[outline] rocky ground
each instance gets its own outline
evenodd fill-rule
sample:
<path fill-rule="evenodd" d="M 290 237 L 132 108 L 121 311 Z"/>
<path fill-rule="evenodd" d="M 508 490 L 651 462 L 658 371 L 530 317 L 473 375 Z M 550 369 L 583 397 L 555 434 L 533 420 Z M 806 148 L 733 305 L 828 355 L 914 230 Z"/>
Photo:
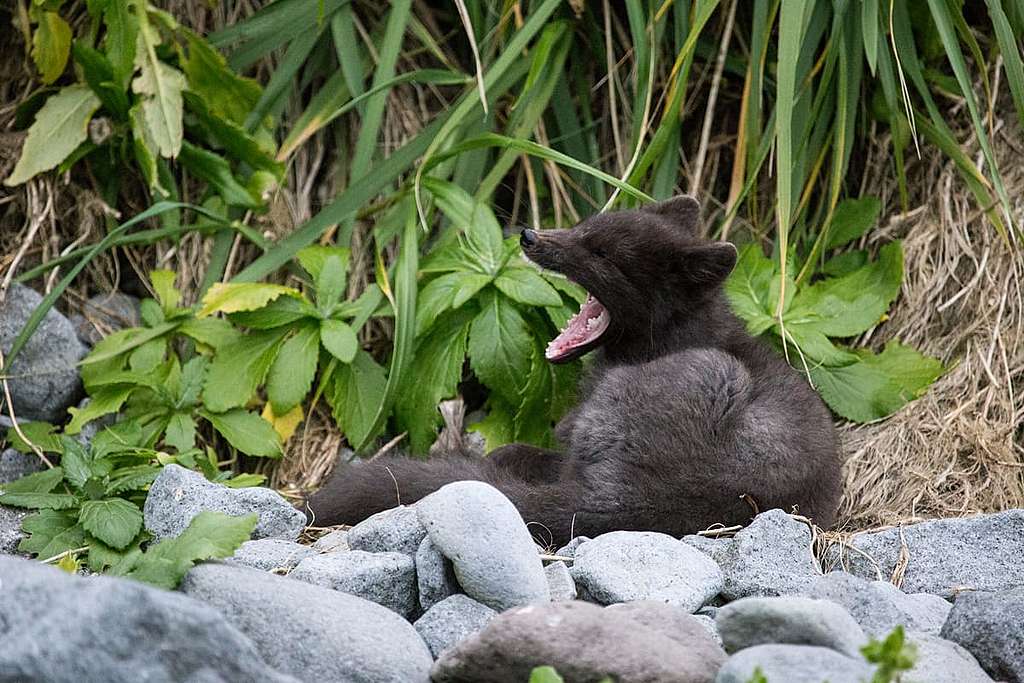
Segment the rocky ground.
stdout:
<path fill-rule="evenodd" d="M 0 506 L 0 681 L 472 681 L 527 681 L 534 666 L 553 665 L 567 681 L 748 682 L 758 667 L 770 683 L 870 681 L 876 670 L 859 652 L 866 643 L 902 625 L 918 651 L 916 665 L 902 680 L 922 682 L 1024 681 L 1024 509 L 971 518 L 932 521 L 854 536 L 848 544 L 829 548 L 824 569 L 815 558 L 810 526 L 778 509 L 764 512 L 731 538 L 675 537 L 649 532 L 615 532 L 592 539 L 581 537 L 548 555 L 538 548 L 514 506 L 498 491 L 480 482 L 453 483 L 416 504 L 383 512 L 348 530 L 333 531 L 309 545 L 300 544 L 306 518 L 269 488 L 232 489 L 172 464 L 154 482 L 144 509 L 145 526 L 157 539 L 177 536 L 200 510 L 259 515 L 254 537 L 225 562 L 200 564 L 173 593 L 119 578 L 76 576 L 16 555 L 22 512 Z M 14 402 L 30 407 L 29 419 L 51 417 L 77 398 L 73 365 L 83 352 L 78 339 L 87 333 L 54 312 L 18 360 L 17 372 L 59 378 L 44 392 L 21 394 Z M 11 305 L 31 310 L 33 296 L 17 291 L 0 312 L 0 342 L 6 350 L 17 331 Z M 0 484 L 38 467 L 35 459 L 7 450 L 0 455 Z"/>

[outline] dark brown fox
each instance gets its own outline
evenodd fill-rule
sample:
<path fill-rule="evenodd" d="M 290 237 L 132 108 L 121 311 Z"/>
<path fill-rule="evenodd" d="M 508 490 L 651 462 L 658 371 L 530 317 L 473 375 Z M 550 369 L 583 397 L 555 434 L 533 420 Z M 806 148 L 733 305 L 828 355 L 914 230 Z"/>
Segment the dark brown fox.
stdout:
<path fill-rule="evenodd" d="M 590 293 L 580 312 L 548 346 L 547 359 L 562 363 L 594 350 L 597 356 L 581 387 L 579 403 L 556 426 L 559 450 L 551 451 L 517 443 L 499 448 L 483 459 L 456 455 L 423 461 L 396 456 L 339 468 L 308 504 L 317 524 L 352 524 L 392 506 L 411 503 L 451 481 L 474 479 L 490 483 L 507 495 L 541 539 L 558 544 L 577 534 L 592 536 L 614 530 L 652 530 L 679 536 L 718 524 L 745 524 L 758 509 L 781 508 L 808 516 L 824 528 L 833 524 L 841 490 L 841 466 L 831 414 L 805 379 L 765 343 L 750 336 L 725 299 L 722 284 L 736 263 L 735 246 L 698 237 L 699 205 L 692 197 L 679 197 L 642 208 L 596 215 L 567 231 L 522 231 L 523 254 L 541 267 L 562 273 Z"/>

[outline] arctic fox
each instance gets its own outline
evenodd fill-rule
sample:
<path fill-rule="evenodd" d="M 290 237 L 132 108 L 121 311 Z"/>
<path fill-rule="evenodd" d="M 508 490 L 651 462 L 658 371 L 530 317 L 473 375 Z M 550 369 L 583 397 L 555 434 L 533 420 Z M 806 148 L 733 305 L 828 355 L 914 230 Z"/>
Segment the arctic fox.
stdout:
<path fill-rule="evenodd" d="M 569 230 L 521 231 L 523 253 L 538 266 L 562 273 L 589 292 L 584 305 L 546 349 L 549 362 L 565 362 L 592 351 L 597 355 L 579 391 L 580 401 L 555 427 L 560 449 L 550 451 L 521 443 L 501 447 L 482 459 L 456 455 L 423 461 L 397 456 L 338 468 L 325 486 L 307 502 L 317 524 L 357 523 L 368 516 L 401 503 L 411 503 L 451 481 L 474 479 L 488 482 L 506 494 L 542 538 L 558 544 L 575 535 L 593 536 L 613 530 L 650 530 L 680 536 L 717 524 L 744 524 L 759 510 L 774 508 L 797 511 L 825 528 L 833 524 L 841 491 L 841 465 L 831 415 L 807 381 L 763 341 L 753 338 L 727 305 L 722 284 L 736 263 L 735 246 L 698 237 L 700 205 L 691 197 L 681 196 L 642 208 L 595 215 Z"/>

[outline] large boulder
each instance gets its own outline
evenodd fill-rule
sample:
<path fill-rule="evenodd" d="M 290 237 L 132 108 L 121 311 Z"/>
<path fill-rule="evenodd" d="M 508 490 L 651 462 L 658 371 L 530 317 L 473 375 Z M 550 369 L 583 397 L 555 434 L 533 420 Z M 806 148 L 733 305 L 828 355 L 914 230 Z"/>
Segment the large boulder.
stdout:
<path fill-rule="evenodd" d="M 458 582 L 467 595 L 498 611 L 539 601 L 549 601 L 550 595 L 541 559 L 527 527 L 515 506 L 499 491 L 488 484 L 476 481 L 461 481 L 446 485 L 416 503 L 415 508 L 433 546 L 452 562 Z"/>
<path fill-rule="evenodd" d="M 779 597 L 759 598 L 751 597 L 729 603 L 716 612 L 716 623 L 726 651 L 732 653 L 761 644 L 777 643 L 826 647 L 848 656 L 856 658 L 867 641 L 865 634 L 853 617 L 840 606 L 830 601 L 796 597 Z"/>
<path fill-rule="evenodd" d="M 665 534 L 650 532 L 617 531 L 604 534 L 582 544 L 576 549 L 571 573 L 577 585 L 589 597 L 602 605 L 637 600 L 657 600 L 682 607 L 692 613 L 718 594 L 722 587 L 722 573 L 717 564 L 698 550 Z"/>
<path fill-rule="evenodd" d="M 347 552 L 338 552 L 310 556 L 302 560 L 290 573 L 291 578 L 361 597 L 391 609 L 407 619 L 412 618 L 418 610 L 415 568 L 412 558 L 402 553 L 370 553 L 353 549 Z"/>
<path fill-rule="evenodd" d="M 781 644 L 763 644 L 741 650 L 729 658 L 717 673 L 716 683 L 748 683 L 756 679 L 755 675 L 759 669 L 764 679 L 771 683 L 859 683 L 871 680 L 875 669 L 862 659 L 851 658 L 826 647 L 803 645 Z"/>
<path fill-rule="evenodd" d="M 0 556 L 0 679 L 6 681 L 46 681 L 50 683 L 80 683 L 84 681 L 124 682 L 146 681 L 153 682 L 202 681 L 206 682 L 265 681 L 298 683 L 295 679 L 268 666 L 261 649 L 204 600 L 195 600 L 180 594 L 156 589 L 134 581 L 104 577 L 78 577 L 35 561 Z M 257 605 L 257 598 L 251 597 L 251 605 Z M 260 609 L 266 600 L 260 596 Z"/>
<path fill-rule="evenodd" d="M 235 517 L 253 513 L 258 514 L 258 521 L 252 536 L 253 540 L 265 538 L 280 538 L 295 541 L 305 526 L 305 516 L 274 491 L 265 487 L 235 488 L 211 482 L 198 473 L 175 464 L 165 466 L 151 486 L 144 507 L 145 528 L 158 540 L 180 535 L 196 515 L 205 510 L 221 512 Z"/>
<path fill-rule="evenodd" d="M 255 570 L 208 562 L 191 570 L 183 582 L 180 590 L 217 610 L 256 643 L 266 661 L 303 681 L 329 681 L 343 683 L 419 683 L 427 681 L 432 660 L 429 650 L 410 624 L 390 610 L 358 597 Z"/>
<path fill-rule="evenodd" d="M 1024 586 L 1000 592 L 966 592 L 958 596 L 940 633 L 941 637 L 959 644 L 971 653 L 989 675 L 998 680 L 1015 681 L 1024 681 Z"/>
<path fill-rule="evenodd" d="M 445 651 L 486 626 L 489 621 L 496 616 L 497 612 L 465 595 L 457 594 L 449 597 L 435 604 L 429 609 L 413 624 L 428 646 L 435 658 Z"/>
<path fill-rule="evenodd" d="M 75 404 L 82 390 L 77 365 L 86 352 L 86 348 L 77 337 L 72 323 L 55 309 L 51 308 L 8 369 L 7 373 L 15 414 L 20 420 L 41 420 L 58 423 L 67 417 L 67 408 Z M 8 289 L 5 300 L 0 302 L 0 347 L 6 357 L 33 312 L 42 301 L 42 296 L 28 287 L 15 283 Z"/>
<path fill-rule="evenodd" d="M 568 681 L 596 681 L 606 678 L 633 683 L 711 683 L 725 655 L 707 634 L 695 630 L 688 642 L 683 643 L 622 613 L 604 609 L 589 603 L 569 601 L 532 605 L 510 610 L 496 617 L 482 630 L 443 653 L 433 668 L 433 681 L 439 682 L 505 683 L 509 681 L 527 681 L 534 667 L 552 666 Z"/>
<path fill-rule="evenodd" d="M 905 542 L 907 563 L 902 573 L 901 590 L 910 593 L 929 593 L 948 598 L 965 589 L 996 591 L 1024 584 L 1024 555 L 1020 551 L 1024 538 L 1024 510 L 1015 509 L 998 513 L 967 518 L 933 520 L 880 531 L 856 534 L 849 540 L 853 549 L 833 556 L 840 568 L 867 579 L 888 579 L 902 562 L 901 549 Z"/>
<path fill-rule="evenodd" d="M 908 683 L 991 683 L 992 679 L 987 675 L 978 662 L 966 649 L 955 643 L 932 634 L 907 632 L 907 641 L 915 648 L 916 656 L 913 667 L 902 676 L 901 681 Z"/>

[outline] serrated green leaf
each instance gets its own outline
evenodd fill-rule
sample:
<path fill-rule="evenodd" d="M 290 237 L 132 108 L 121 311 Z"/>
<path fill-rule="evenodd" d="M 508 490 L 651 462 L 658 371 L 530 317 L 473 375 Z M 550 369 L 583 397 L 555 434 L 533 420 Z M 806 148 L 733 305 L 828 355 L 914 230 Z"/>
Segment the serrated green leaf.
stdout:
<path fill-rule="evenodd" d="M 472 298 L 492 281 L 492 276 L 483 274 L 473 273 L 460 273 L 460 278 L 453 291 L 452 308 L 457 309 Z"/>
<path fill-rule="evenodd" d="M 0 483 L 0 492 L 7 493 L 49 493 L 63 480 L 64 472 L 62 467 L 55 467 L 27 475 L 10 482 Z"/>
<path fill-rule="evenodd" d="M 256 390 L 264 380 L 288 331 L 285 327 L 272 330 L 253 332 L 236 342 L 223 346 L 214 358 L 207 373 L 203 394 L 206 407 L 215 412 L 222 412 L 245 405 L 255 394 Z"/>
<path fill-rule="evenodd" d="M 230 314 L 230 320 L 235 324 L 257 330 L 264 330 L 292 324 L 304 318 L 316 318 L 318 314 L 316 309 L 307 301 L 303 298 L 297 298 L 290 296 L 282 296 L 264 306 L 251 311 L 244 311 Z"/>
<path fill-rule="evenodd" d="M 145 535 L 140 535 L 136 540 L 125 548 L 120 550 L 116 550 L 94 538 L 89 539 L 89 548 L 87 558 L 87 562 L 90 570 L 99 573 L 113 573 L 113 569 L 122 565 L 128 560 L 130 554 L 141 553 L 140 547 Z"/>
<path fill-rule="evenodd" d="M 142 116 L 148 136 L 152 138 L 161 156 L 175 158 L 181 149 L 183 138 L 183 115 L 182 92 L 187 85 L 184 74 L 157 58 L 155 47 L 160 41 L 154 29 L 143 23 L 139 28 L 135 65 L 139 70 L 139 74 L 132 82 L 132 89 L 141 98 Z"/>
<path fill-rule="evenodd" d="M 863 197 L 865 198 L 844 200 L 837 205 L 829 231 L 829 235 L 826 250 L 842 246 L 858 238 L 862 235 L 876 223 L 881 210 L 881 203 L 879 199 L 874 197 Z"/>
<path fill-rule="evenodd" d="M 377 409 L 384 394 L 386 383 L 385 370 L 365 351 L 359 350 L 351 364 L 338 364 L 331 378 L 331 386 L 325 394 L 332 408 L 334 418 L 350 443 L 357 444 L 364 440 L 373 424 Z"/>
<path fill-rule="evenodd" d="M 55 434 L 57 427 L 47 422 L 36 421 L 32 422 L 19 422 L 19 429 L 34 445 L 44 452 L 57 453 L 61 452 L 62 447 L 59 435 Z M 34 453 L 33 447 L 24 441 L 16 429 L 11 428 L 7 430 L 6 436 L 9 446 L 22 453 Z"/>
<path fill-rule="evenodd" d="M 457 272 L 442 275 L 430 281 L 418 294 L 416 312 L 416 337 L 420 336 L 433 325 L 437 318 L 451 307 L 461 279 L 467 273 Z"/>
<path fill-rule="evenodd" d="M 180 453 L 187 451 L 195 447 L 196 427 L 191 414 L 178 412 L 171 415 L 164 431 L 163 441 Z"/>
<path fill-rule="evenodd" d="M 505 268 L 495 280 L 496 287 L 507 296 L 520 303 L 535 306 L 559 306 L 562 302 L 561 295 L 536 272 L 528 268 Z"/>
<path fill-rule="evenodd" d="M 163 362 L 167 351 L 167 337 L 158 337 L 141 345 L 129 354 L 128 363 L 130 370 L 140 376 L 144 376 L 154 372 Z M 145 383 L 144 379 L 138 383 Z"/>
<path fill-rule="evenodd" d="M 325 314 L 343 297 L 346 283 L 346 266 L 337 255 L 330 255 L 324 262 L 316 279 L 316 294 L 318 309 Z"/>
<path fill-rule="evenodd" d="M 264 457 L 280 457 L 283 453 L 279 437 L 271 424 L 257 414 L 238 408 L 222 413 L 215 413 L 208 411 L 200 411 L 201 415 L 210 422 L 213 426 L 234 448 L 248 455 Z"/>
<path fill-rule="evenodd" d="M 22 183 L 42 172 L 55 168 L 82 143 L 86 140 L 88 123 L 100 105 L 100 100 L 87 85 L 74 85 L 63 88 L 48 99 L 36 115 L 35 121 L 30 128 L 17 163 L 11 174 L 3 183 L 8 186 L 14 186 Z"/>
<path fill-rule="evenodd" d="M 343 363 L 351 363 L 359 347 L 358 339 L 352 328 L 345 323 L 334 319 L 325 319 L 320 322 L 320 341 L 329 353 Z"/>
<path fill-rule="evenodd" d="M 104 22 L 106 26 L 106 35 L 104 43 L 105 53 L 113 68 L 115 83 L 124 91 L 134 70 L 138 32 L 138 22 L 129 10 L 129 2 L 112 1 L 107 3 L 104 13 Z"/>
<path fill-rule="evenodd" d="M 82 503 L 79 517 L 79 521 L 84 529 L 101 541 L 117 550 L 124 549 L 137 535 L 142 528 L 143 520 L 142 511 L 134 504 L 122 498 L 115 497 L 101 500 L 89 500 Z"/>
<path fill-rule="evenodd" d="M 175 408 L 188 408 L 198 403 L 199 397 L 209 364 L 209 359 L 203 356 L 197 356 L 186 362 L 182 369 L 179 385 L 175 399 Z"/>
<path fill-rule="evenodd" d="M 6 492 L 0 495 L 0 504 L 24 508 L 60 510 L 74 507 L 77 501 L 74 495 L 57 493 L 28 493 Z"/>
<path fill-rule="evenodd" d="M 512 405 L 518 405 L 521 391 L 527 381 L 534 344 L 529 329 L 520 313 L 508 299 L 490 290 L 481 298 L 481 310 L 473 321 L 470 332 L 468 348 L 471 366 L 478 379 Z"/>
<path fill-rule="evenodd" d="M 224 58 L 201 37 L 186 29 L 185 33 L 188 47 L 187 53 L 181 64 L 188 80 L 189 90 L 199 96 L 211 112 L 239 125 L 243 124 L 246 118 L 260 97 L 261 88 L 257 81 L 239 76 L 229 68 Z"/>
<path fill-rule="evenodd" d="M 218 512 L 202 511 L 192 520 L 187 528 L 176 538 L 165 539 L 153 545 L 138 558 L 133 569 L 127 573 L 127 577 L 170 590 L 176 588 L 189 569 L 198 561 L 230 557 L 244 542 L 250 538 L 258 520 L 256 513 L 235 518 Z"/>
<path fill-rule="evenodd" d="M 87 366 L 109 360 L 126 353 L 148 342 L 176 329 L 180 323 L 176 322 L 167 322 L 151 328 L 130 328 L 116 332 L 106 337 L 96 344 L 93 349 L 81 362 L 82 366 Z M 83 380 L 85 377 L 85 371 L 83 367 Z M 87 387 L 91 384 L 86 380 Z"/>
<path fill-rule="evenodd" d="M 489 452 L 503 445 L 510 443 L 514 440 L 514 423 L 512 411 L 493 394 L 489 402 L 487 417 L 467 426 L 468 431 L 478 433 L 484 437 L 487 451 Z"/>
<path fill-rule="evenodd" d="M 832 258 L 825 262 L 821 269 L 821 273 L 828 276 L 839 277 L 847 275 L 855 271 L 864 266 L 868 263 L 868 255 L 866 251 L 862 250 L 855 250 L 840 254 Z"/>
<path fill-rule="evenodd" d="M 81 489 L 92 474 L 91 466 L 91 459 L 85 447 L 76 440 L 67 436 L 62 437 L 63 452 L 61 458 L 61 466 L 64 471 L 64 478 L 77 489 Z"/>
<path fill-rule="evenodd" d="M 102 386 L 96 389 L 91 395 L 88 402 L 84 408 L 69 407 L 68 411 L 72 418 L 64 430 L 66 434 L 72 435 L 80 433 L 83 426 L 89 422 L 103 416 L 119 411 L 132 392 L 136 390 L 138 386 L 126 385 L 120 385 Z"/>
<path fill-rule="evenodd" d="M 269 371 L 266 382 L 267 395 L 276 415 L 283 415 L 302 402 L 309 392 L 315 377 L 319 353 L 320 339 L 319 330 L 316 325 L 307 323 L 297 327 L 294 334 L 284 342 Z"/>
<path fill-rule="evenodd" d="M 67 63 L 70 52 L 72 36 L 71 26 L 55 12 L 49 11 L 38 12 L 38 24 L 33 36 L 32 56 L 40 72 L 43 83 L 49 84 L 56 80 L 63 72 Z"/>
<path fill-rule="evenodd" d="M 559 274 L 547 271 L 540 272 L 542 277 L 558 291 L 568 296 L 578 304 L 582 304 L 587 299 L 587 293 L 584 288 Z"/>
<path fill-rule="evenodd" d="M 467 250 L 482 271 L 491 274 L 496 274 L 502 261 L 503 251 L 503 240 L 501 228 L 489 207 L 475 199 L 464 190 L 454 184 L 431 177 L 424 177 L 423 186 L 431 192 L 439 208 L 458 230 L 462 231 L 466 238 Z"/>
<path fill-rule="evenodd" d="M 141 490 L 146 486 L 153 482 L 162 470 L 161 466 L 146 464 L 119 468 L 111 474 L 105 488 L 106 495 L 113 495 L 135 490 Z"/>
<path fill-rule="evenodd" d="M 395 405 L 396 420 L 399 430 L 408 432 L 410 445 L 414 453 L 425 453 L 436 438 L 437 428 L 443 421 L 437 407 L 441 400 L 454 396 L 461 378 L 472 314 L 464 311 L 458 311 L 443 318 L 440 323 L 418 343 L 411 369 L 404 382 L 404 386 Z"/>
<path fill-rule="evenodd" d="M 187 91 L 183 93 L 186 110 L 195 117 L 197 127 L 212 144 L 225 150 L 232 160 L 246 163 L 253 168 L 269 172 L 275 183 L 283 176 L 284 166 L 273 158 L 272 144 L 260 144 L 266 141 L 266 136 L 259 141 L 251 135 L 239 124 L 223 118 L 208 109 L 207 102 L 194 93 Z M 250 188 L 250 192 L 256 196 L 261 196 Z"/>
<path fill-rule="evenodd" d="M 769 294 L 775 274 L 775 264 L 763 254 L 758 244 L 750 244 L 742 249 L 735 268 L 725 283 L 725 291 L 733 311 L 746 323 L 748 331 L 755 337 L 770 328 L 775 322 L 769 298 Z"/>
<path fill-rule="evenodd" d="M 349 248 L 320 245 L 311 245 L 298 251 L 296 257 L 302 267 L 310 276 L 314 282 L 319 281 L 325 262 L 333 256 L 339 259 L 343 268 L 347 273 L 350 253 Z"/>
<path fill-rule="evenodd" d="M 182 297 L 181 293 L 175 286 L 175 281 L 176 275 L 174 271 L 161 269 L 149 272 L 150 278 L 157 301 L 159 302 L 163 311 L 166 315 L 170 314 L 173 310 L 179 306 Z"/>
<path fill-rule="evenodd" d="M 85 530 L 77 523 L 77 513 L 62 512 L 54 510 L 41 510 L 40 512 L 29 515 L 22 522 L 22 529 L 30 535 L 19 543 L 18 549 L 23 552 L 37 555 L 39 559 L 48 559 L 69 550 L 82 547 L 85 541 Z"/>
<path fill-rule="evenodd" d="M 237 330 L 226 320 L 211 317 L 199 319 L 195 318 L 189 318 L 183 321 L 176 331 L 179 333 L 189 337 L 200 344 L 215 350 L 233 342 L 237 342 L 241 337 L 241 333 Z"/>
<path fill-rule="evenodd" d="M 213 285 L 202 298 L 202 306 L 197 315 L 200 319 L 218 312 L 231 313 L 256 310 L 285 295 L 301 299 L 301 294 L 295 289 L 281 285 L 262 283 L 227 283 L 221 282 Z"/>

